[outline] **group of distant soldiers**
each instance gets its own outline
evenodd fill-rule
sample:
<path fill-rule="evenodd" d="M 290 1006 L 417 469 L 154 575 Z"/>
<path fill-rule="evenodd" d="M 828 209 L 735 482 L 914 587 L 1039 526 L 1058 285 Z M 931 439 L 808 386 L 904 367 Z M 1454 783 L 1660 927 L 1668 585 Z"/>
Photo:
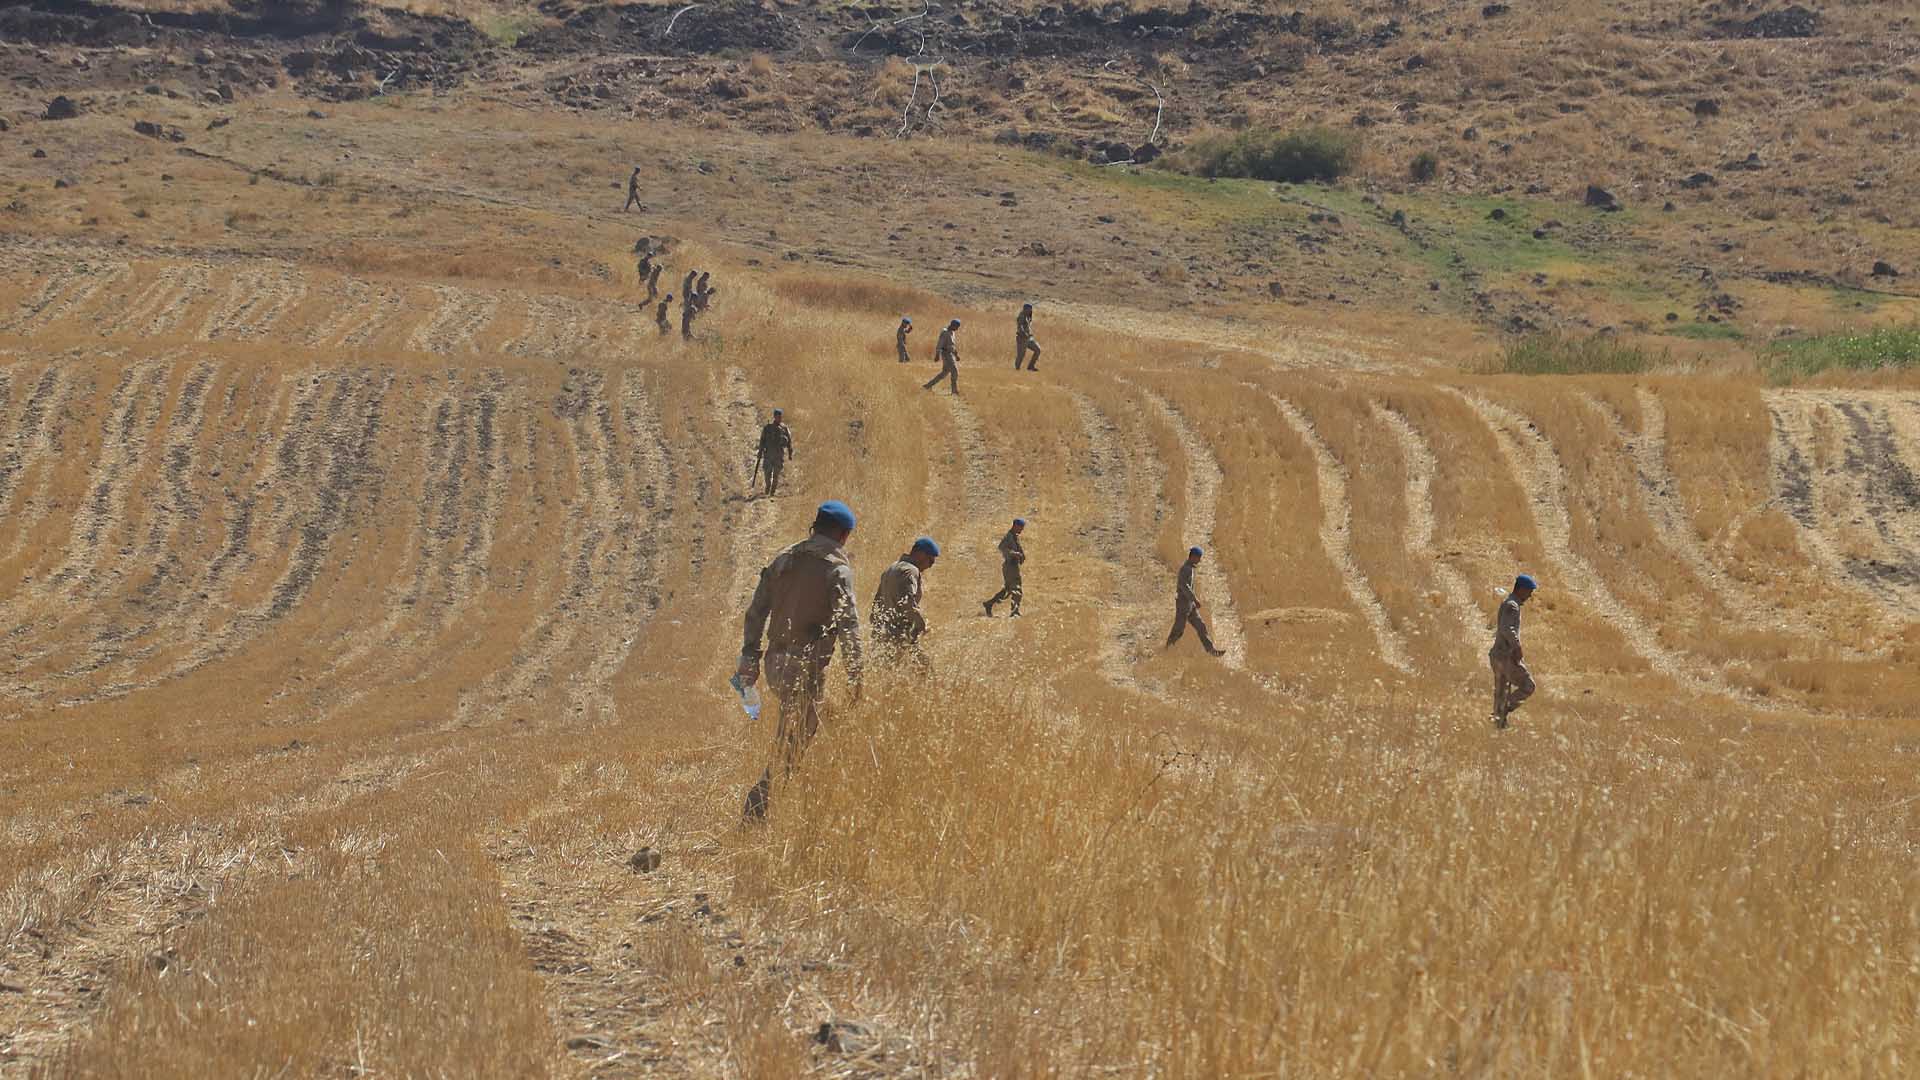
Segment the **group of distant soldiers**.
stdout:
<path fill-rule="evenodd" d="M 924 384 L 924 389 L 932 390 L 944 379 L 948 381 L 952 393 L 958 396 L 959 352 L 955 338 L 962 326 L 960 319 L 952 319 L 937 337 L 934 358 L 941 366 L 940 371 Z M 1032 331 L 1034 309 L 1032 303 L 1025 303 L 1016 318 L 1014 370 L 1036 371 L 1041 348 Z M 909 363 L 912 358 L 908 349 L 907 340 L 913 329 L 911 317 L 903 317 L 896 331 L 896 348 L 899 363 Z"/>
<path fill-rule="evenodd" d="M 846 660 L 854 701 L 859 701 L 866 664 L 848 544 L 857 520 L 846 502 L 831 499 L 818 507 L 809 537 L 780 551 L 762 571 L 745 617 L 743 639 L 736 674 L 742 686 L 756 685 L 764 671 L 779 705 L 776 733 L 776 763 L 784 776 L 790 774 L 819 728 L 827 673 L 837 646 Z M 920 643 L 929 628 L 922 608 L 923 578 L 942 553 L 936 540 L 922 535 L 883 573 L 870 608 L 878 661 L 924 678 L 932 666 Z M 1505 730 L 1512 712 L 1533 694 L 1536 686 L 1522 659 L 1521 609 L 1537 588 L 1532 576 L 1521 574 L 1499 608 L 1489 660 L 1493 676 L 1493 723 Z M 1205 552 L 1195 545 L 1176 573 L 1174 624 L 1165 644 L 1170 650 L 1191 626 L 1209 656 L 1225 656 L 1211 638 L 1194 578 Z M 1002 589 L 981 604 L 988 618 L 1001 600 L 1011 602 L 1010 617 L 1021 616 L 1026 520 L 1017 517 L 998 545 L 1002 561 Z M 766 816 L 775 769 L 771 763 L 747 794 L 743 810 L 750 821 Z M 790 433 L 783 443 L 777 435 L 771 445 L 791 447 Z"/>
<path fill-rule="evenodd" d="M 710 284 L 710 273 L 691 268 L 685 276 L 679 296 L 681 302 L 680 327 L 683 339 L 691 339 L 694 320 L 709 310 L 719 290 Z M 660 294 L 659 282 L 665 267 L 650 247 L 641 252 L 636 268 L 639 282 L 647 289 L 647 295 L 641 302 L 642 306 L 655 303 L 655 321 L 662 335 L 670 333 L 672 328 L 668 312 L 675 299 L 674 293 Z"/>

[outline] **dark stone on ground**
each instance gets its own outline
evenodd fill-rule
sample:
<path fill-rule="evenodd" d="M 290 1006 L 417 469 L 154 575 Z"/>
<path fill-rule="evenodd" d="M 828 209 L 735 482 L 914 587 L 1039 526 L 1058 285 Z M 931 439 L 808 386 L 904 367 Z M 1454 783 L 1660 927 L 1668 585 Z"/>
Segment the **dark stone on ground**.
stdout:
<path fill-rule="evenodd" d="M 72 186 L 70 182 L 64 178 L 56 178 L 53 185 L 55 189 L 66 189 Z"/>
<path fill-rule="evenodd" d="M 1484 18 L 1490 19 L 1505 15 L 1511 10 L 1506 3 L 1487 3 L 1482 9 L 1481 13 Z"/>
<path fill-rule="evenodd" d="M 649 847 L 642 847 L 631 856 L 628 861 L 629 868 L 637 873 L 645 873 L 654 871 L 660 867 L 662 859 L 661 853 Z"/>
<path fill-rule="evenodd" d="M 860 1055 L 876 1047 L 879 1042 L 874 1032 L 866 1026 L 852 1021 L 835 1019 L 821 1023 L 814 1036 L 815 1042 L 836 1053 L 848 1055 Z"/>
<path fill-rule="evenodd" d="M 50 120 L 60 120 L 76 118 L 80 113 L 79 106 L 71 99 L 64 95 L 55 97 L 47 103 L 44 113 L 44 118 Z"/>
<path fill-rule="evenodd" d="M 43 159 L 48 156 L 46 152 L 43 148 L 36 148 L 32 153 L 31 157 L 38 159 Z"/>
<path fill-rule="evenodd" d="M 1693 113 L 1700 118 L 1716 117 L 1720 115 L 1721 109 L 1720 103 L 1715 99 L 1700 99 L 1693 107 Z"/>
<path fill-rule="evenodd" d="M 1621 207 L 1615 196 L 1610 192 L 1596 185 L 1588 185 L 1584 199 L 1584 204 L 1589 207 L 1609 212 L 1618 211 Z"/>
<path fill-rule="evenodd" d="M 1495 207 L 1489 214 L 1490 219 L 1497 222 L 1506 220 L 1507 216 L 1507 212 L 1502 208 Z"/>
<path fill-rule="evenodd" d="M 1876 261 L 1873 265 L 1871 273 L 1875 277 L 1898 278 L 1902 273 L 1887 261 Z"/>
<path fill-rule="evenodd" d="M 1717 186 L 1717 179 L 1712 174 L 1704 172 L 1696 172 L 1678 182 L 1678 186 L 1687 190 L 1695 190 L 1707 186 Z"/>

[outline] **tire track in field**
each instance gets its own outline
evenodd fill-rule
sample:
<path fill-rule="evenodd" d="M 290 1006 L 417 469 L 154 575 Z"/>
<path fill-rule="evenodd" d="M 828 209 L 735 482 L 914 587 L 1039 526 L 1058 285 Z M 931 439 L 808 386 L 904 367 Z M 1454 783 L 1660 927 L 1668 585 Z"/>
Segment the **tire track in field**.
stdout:
<path fill-rule="evenodd" d="M 743 370 L 731 365 L 710 392 L 709 405 L 716 426 L 725 433 L 725 443 L 718 454 L 723 482 L 728 488 L 747 492 L 738 502 L 738 519 L 730 528 L 732 573 L 726 600 L 739 606 L 726 609 L 744 611 L 757 585 L 758 570 L 773 556 L 774 532 L 777 516 L 777 500 L 759 497 L 751 481 L 760 425 L 756 393 Z M 738 452 L 745 461 L 732 457 Z"/>
<path fill-rule="evenodd" d="M 48 472 L 55 467 L 55 459 L 65 448 L 61 437 L 72 417 L 69 412 L 79 396 L 80 381 L 70 376 L 63 365 L 57 363 L 45 369 L 23 404 L 20 419 L 4 452 L 0 454 L 0 517 L 13 533 L 0 557 L 0 563 L 19 556 L 35 526 L 45 519 L 50 508 L 49 500 L 41 496 Z"/>
<path fill-rule="evenodd" d="M 118 282 L 131 274 L 131 266 L 124 262 L 84 258 L 61 262 L 56 270 L 48 274 L 40 292 L 0 326 L 0 332 L 27 335 L 38 333 L 62 322 L 104 288 Z"/>
<path fill-rule="evenodd" d="M 1762 394 L 1772 421 L 1771 461 L 1776 499 L 1794 522 L 1803 547 L 1830 576 L 1860 588 L 1896 618 L 1911 619 L 1920 609 L 1920 572 L 1888 540 L 1882 529 L 1886 511 L 1882 497 L 1869 489 L 1872 454 L 1855 445 L 1860 433 L 1849 424 L 1845 430 L 1829 429 L 1840 450 L 1839 456 L 1821 453 L 1822 437 L 1817 425 L 1845 423 L 1844 415 L 1808 392 L 1772 391 Z"/>
<path fill-rule="evenodd" d="M 1656 395 L 1644 387 L 1635 388 L 1642 419 L 1642 432 L 1637 436 L 1628 429 L 1623 416 L 1604 400 L 1583 392 L 1577 396 L 1605 421 L 1616 440 L 1625 448 L 1636 469 L 1640 501 L 1663 544 L 1700 582 L 1711 590 L 1717 600 L 1750 626 L 1771 627 L 1780 623 L 1782 613 L 1757 597 L 1746 585 L 1722 571 L 1694 531 L 1691 516 L 1680 499 L 1678 482 L 1667 461 L 1667 425 L 1665 409 Z"/>
<path fill-rule="evenodd" d="M 505 347 L 508 353 L 522 357 L 548 359 L 565 363 L 579 363 L 583 354 L 592 352 L 597 336 L 592 331 L 592 313 L 580 302 L 566 297 L 526 294 L 521 298 L 526 310 L 526 323 L 520 334 Z"/>
<path fill-rule="evenodd" d="M 1421 434 L 1405 415 L 1379 402 L 1372 402 L 1373 412 L 1393 434 L 1401 448 L 1408 480 L 1406 491 L 1407 531 L 1403 541 L 1408 551 L 1428 567 L 1462 636 L 1461 641 L 1470 643 L 1487 633 L 1486 618 L 1473 601 L 1471 588 L 1463 574 L 1446 561 L 1446 555 L 1436 547 L 1434 539 L 1437 528 L 1431 489 L 1438 469 L 1437 459 Z"/>
<path fill-rule="evenodd" d="M 101 336 L 157 337 L 171 330 L 182 322 L 193 299 L 209 292 L 209 270 L 204 264 L 170 264 L 163 267 L 148 287 L 132 298 L 122 310 L 104 318 L 97 327 Z"/>
<path fill-rule="evenodd" d="M 1109 564 L 1111 585 L 1100 612 L 1101 631 L 1097 667 L 1104 680 L 1121 689 L 1167 701 L 1166 688 L 1151 680 L 1141 680 L 1133 667 L 1152 652 L 1158 640 L 1150 614 L 1154 607 L 1147 583 L 1153 579 L 1148 563 L 1134 554 L 1140 548 L 1129 540 L 1133 484 L 1153 480 L 1157 499 L 1164 484 L 1164 465 L 1157 479 L 1134 476 L 1116 422 L 1085 394 L 1069 390 L 1090 449 L 1083 469 L 1089 475 L 1103 510 L 1084 530 L 1091 547 Z"/>
<path fill-rule="evenodd" d="M 427 321 L 413 332 L 407 346 L 415 351 L 444 355 L 452 355 L 473 351 L 475 338 L 492 320 L 500 303 L 499 296 L 443 285 L 432 285 L 431 289 L 437 297 L 437 306 Z"/>
<path fill-rule="evenodd" d="M 171 358 L 155 358 L 125 368 L 109 400 L 99 452 L 61 565 L 35 591 L 44 594 L 58 592 L 72 599 L 89 595 L 100 581 L 104 542 L 109 533 L 126 525 L 125 516 L 133 476 L 146 455 L 150 439 L 159 426 Z M 113 575 L 125 574 L 124 566 Z"/>
<path fill-rule="evenodd" d="M 382 329 L 401 312 L 405 296 L 400 291 L 382 284 L 344 276 L 337 282 L 341 294 L 335 301 L 334 314 L 308 331 L 303 343 L 313 347 L 332 346 L 363 348 L 373 344 Z"/>
<path fill-rule="evenodd" d="M 1756 708 L 1772 711 L 1776 707 L 1719 680 L 1697 676 L 1679 656 L 1661 644 L 1647 623 L 1614 596 L 1597 570 L 1573 549 L 1566 477 L 1555 448 L 1530 420 L 1487 399 L 1453 387 L 1444 388 L 1468 405 L 1494 436 L 1520 488 L 1527 494 L 1531 516 L 1550 561 L 1559 568 L 1559 578 L 1568 590 L 1620 634 L 1628 649 L 1659 673 L 1697 691 L 1739 699 Z"/>
<path fill-rule="evenodd" d="M 1185 530 L 1189 544 L 1213 550 L 1219 487 L 1225 476 L 1215 456 L 1172 403 L 1150 390 L 1126 383 L 1146 399 L 1174 433 L 1187 463 Z M 1203 560 L 1195 575 L 1209 614 L 1216 646 L 1225 653 L 1225 665 L 1234 670 L 1245 669 L 1245 636 L 1224 570 L 1218 558 Z"/>
<path fill-rule="evenodd" d="M 1314 458 L 1322 512 L 1319 532 L 1323 550 L 1341 577 L 1348 595 L 1372 629 L 1383 662 L 1404 673 L 1413 674 L 1413 662 L 1378 597 L 1353 555 L 1351 536 L 1352 507 L 1346 468 L 1319 434 L 1311 419 L 1293 402 L 1269 391 L 1267 395 L 1286 423 L 1305 444 Z"/>
<path fill-rule="evenodd" d="M 612 440 L 611 408 L 607 400 L 605 375 L 599 371 L 573 374 L 553 404 L 554 411 L 566 424 L 569 459 L 576 477 L 576 488 L 566 505 L 565 524 L 551 546 L 559 554 L 555 598 L 522 633 L 509 666 L 491 673 L 474 689 L 462 695 L 455 712 L 456 725 L 474 725 L 481 710 L 517 709 L 546 703 L 535 700 L 537 692 L 565 689 L 572 718 L 613 720 L 618 714 L 605 685 L 581 685 L 577 673 L 566 688 L 555 686 L 557 664 L 574 650 L 574 643 L 588 623 L 605 614 L 620 558 L 612 526 L 619 518 L 618 460 Z"/>
<path fill-rule="evenodd" d="M 204 341 L 255 341 L 267 337 L 286 314 L 294 308 L 307 291 L 305 276 L 289 264 L 279 263 L 264 269 L 245 269 L 234 274 L 225 293 L 209 314 L 195 337 Z"/>
<path fill-rule="evenodd" d="M 982 555 L 973 538 L 981 529 L 1006 518 L 1008 491 L 997 467 L 996 456 L 985 438 L 983 427 L 974 411 L 955 395 L 941 395 L 955 425 L 963 470 L 963 501 L 965 524 L 960 531 L 960 542 L 955 545 L 957 554 L 963 557 L 991 558 L 997 566 L 998 556 L 989 548 L 987 555 Z"/>

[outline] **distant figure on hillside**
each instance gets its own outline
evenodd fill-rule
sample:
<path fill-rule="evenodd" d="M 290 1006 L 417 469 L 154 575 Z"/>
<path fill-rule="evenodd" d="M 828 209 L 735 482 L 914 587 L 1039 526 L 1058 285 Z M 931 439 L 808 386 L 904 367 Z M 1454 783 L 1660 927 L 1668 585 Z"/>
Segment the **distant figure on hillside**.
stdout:
<path fill-rule="evenodd" d="M 1024 519 L 1016 518 L 998 545 L 1003 561 L 1003 588 L 983 603 L 984 614 L 989 618 L 993 617 L 995 605 L 1003 600 L 1011 600 L 1010 617 L 1020 618 L 1023 595 L 1022 571 L 1025 555 L 1021 539 L 1026 523 Z"/>
<path fill-rule="evenodd" d="M 681 331 L 683 340 L 692 340 L 691 328 L 698 309 L 696 299 L 692 293 L 683 293 L 681 311 Z"/>
<path fill-rule="evenodd" d="M 650 247 L 641 253 L 636 266 L 638 277 L 643 284 L 649 276 L 653 266 L 653 254 Z"/>
<path fill-rule="evenodd" d="M 930 537 L 920 537 L 881 577 L 871 608 L 870 621 L 873 625 L 877 656 L 885 663 L 902 665 L 923 678 L 929 671 L 930 663 L 918 642 L 928 629 L 921 607 L 923 574 L 931 569 L 940 554 L 939 545 Z"/>
<path fill-rule="evenodd" d="M 636 165 L 630 176 L 627 189 L 627 197 L 623 212 L 629 211 L 638 205 L 645 209 L 639 198 L 639 188 L 641 169 Z"/>
<path fill-rule="evenodd" d="M 958 395 L 957 377 L 958 373 L 957 366 L 959 359 L 954 337 L 961 325 L 960 320 L 954 318 L 938 337 L 936 347 L 936 360 L 942 364 L 940 372 L 923 385 L 924 389 L 931 390 L 944 378 L 949 379 L 951 392 Z"/>
<path fill-rule="evenodd" d="M 1494 685 L 1493 718 L 1496 729 L 1507 728 L 1509 715 L 1534 693 L 1537 686 L 1523 662 L 1524 655 L 1521 639 L 1521 608 L 1536 590 L 1536 581 L 1526 573 L 1517 577 L 1512 590 L 1500 606 L 1497 617 L 1496 636 L 1489 653 Z"/>
<path fill-rule="evenodd" d="M 896 331 L 896 343 L 898 362 L 903 363 L 909 363 L 911 358 L 907 346 L 907 339 L 912 330 L 912 322 L 910 318 L 903 317 Z"/>
<path fill-rule="evenodd" d="M 714 290 L 709 285 L 709 273 L 703 271 L 699 276 L 695 286 L 693 294 L 696 308 L 701 312 L 705 311 L 709 305 L 711 295 Z"/>
<path fill-rule="evenodd" d="M 1037 370 L 1037 361 L 1042 353 L 1040 347 L 1032 335 L 1031 326 L 1034 312 L 1032 303 L 1026 303 L 1016 319 L 1016 355 L 1014 367 L 1017 372 L 1021 367 L 1024 359 L 1026 363 L 1026 370 L 1033 371 Z M 1030 361 L 1026 359 L 1029 349 L 1032 355 Z"/>
<path fill-rule="evenodd" d="M 783 423 L 783 411 L 777 408 L 772 411 L 771 421 L 762 428 L 757 446 L 756 459 L 765 479 L 764 493 L 768 498 L 776 495 L 785 464 L 794 456 L 794 445 L 791 430 Z"/>
<path fill-rule="evenodd" d="M 683 299 L 692 297 L 694 293 L 694 287 L 696 279 L 699 275 L 699 271 L 695 268 L 689 270 L 684 280 L 680 292 Z"/>
<path fill-rule="evenodd" d="M 669 334 L 671 327 L 668 312 L 674 298 L 673 294 L 669 293 L 658 304 L 656 310 L 656 322 L 662 335 Z"/>
<path fill-rule="evenodd" d="M 659 265 L 653 262 L 651 252 L 642 253 L 637 265 L 637 272 L 639 283 L 648 289 L 648 294 L 643 303 L 651 303 L 659 297 L 657 283 L 660 271 Z"/>
<path fill-rule="evenodd" d="M 809 538 L 784 549 L 762 571 L 744 622 L 743 644 L 736 671 L 742 684 L 750 686 L 760 680 L 763 632 L 766 639 L 765 670 L 779 705 L 775 758 L 783 766 L 783 777 L 790 777 L 818 728 L 826 675 L 837 642 L 846 659 L 854 700 L 859 701 L 864 664 L 851 564 L 845 546 L 855 528 L 855 515 L 845 503 L 833 499 L 820 505 Z M 751 820 L 766 817 L 773 773 L 770 765 L 745 797 L 744 816 Z"/>
<path fill-rule="evenodd" d="M 647 284 L 650 299 L 658 293 L 659 281 L 664 268 L 662 264 L 655 262 L 647 276 Z"/>
<path fill-rule="evenodd" d="M 1225 656 L 1224 651 L 1216 648 L 1201 614 L 1202 605 L 1194 586 L 1194 575 L 1203 557 L 1203 549 L 1195 545 L 1190 549 L 1186 560 L 1177 573 L 1175 619 L 1165 646 L 1169 649 L 1182 638 L 1186 628 L 1191 625 L 1208 655 L 1215 657 Z"/>

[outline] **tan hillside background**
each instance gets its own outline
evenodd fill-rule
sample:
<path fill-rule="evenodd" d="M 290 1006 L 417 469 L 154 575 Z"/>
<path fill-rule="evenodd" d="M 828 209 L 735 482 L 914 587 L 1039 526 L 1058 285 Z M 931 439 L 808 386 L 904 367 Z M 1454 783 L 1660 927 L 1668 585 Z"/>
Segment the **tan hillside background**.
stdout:
<path fill-rule="evenodd" d="M 1884 177 L 1826 222 L 1790 203 L 1766 220 L 1719 200 L 1601 215 L 1565 191 L 1509 197 L 1463 180 L 1404 188 L 1399 144 L 1369 137 L 1380 164 L 1336 188 L 1283 188 L 1104 169 L 944 130 L 904 138 L 559 106 L 519 73 L 341 103 L 280 83 L 220 104 L 145 92 L 113 50 L 11 43 L 0 169 L 0 719 L 0 1076 L 1905 1076 L 1920 1053 L 1920 382 L 1910 373 L 1769 382 L 1754 351 L 1779 332 L 1912 320 L 1909 280 L 1867 282 L 1859 255 L 1913 263 L 1911 183 L 1911 35 L 1898 4 L 1822 7 L 1840 42 L 1725 46 L 1850 75 L 1818 90 L 1763 70 L 1747 86 L 1840 111 L 1846 150 L 1799 163 L 1809 174 Z M 946 549 L 927 579 L 934 679 L 921 686 L 876 674 L 856 705 L 835 666 L 829 724 L 763 828 L 739 827 L 740 797 L 769 757 L 771 724 L 748 724 L 726 686 L 755 573 L 832 496 L 853 503 L 859 595 L 922 532 Z M 1621 330 L 1671 357 L 1644 377 L 1482 375 L 1512 312 Z M 1541 693 L 1496 734 L 1484 654 L 1501 591 L 1521 568 L 1542 579 L 1525 630 Z M 639 236 L 671 238 L 663 285 L 706 267 L 723 290 L 688 344 L 637 304 L 632 249 Z M 1200 583 L 1225 659 L 1162 649 L 1177 561 L 1191 543 L 1209 549 Z M 1659 18 L 1638 3 L 1516 9 L 1514 25 L 1548 55 L 1589 24 Z M 1029 519 L 1026 618 L 979 617 L 998 580 L 994 543 L 1015 514 Z M 784 407 L 800 447 L 780 497 L 751 497 L 751 440 L 772 406 Z M 1662 314 L 1732 293 L 1743 338 L 1668 336 Z M 935 329 L 960 317 L 963 397 L 924 392 Z M 1536 253 L 1484 223 L 1495 204 L 1580 235 Z M 1040 372 L 1009 370 L 1019 300 L 1037 301 Z M 1501 57 L 1432 43 L 1423 80 Z M 1588 117 L 1650 100 L 1597 74 Z M 1777 141 L 1791 125 L 1757 98 L 1742 123 Z M 75 120 L 33 119 L 56 92 L 88 99 Z M 913 315 L 915 363 L 894 362 L 892 326 Z M 184 144 L 134 134 L 135 118 L 182 127 Z M 617 210 L 636 162 L 647 210 Z M 1484 22 L 1476 5 L 1432 5 L 1459 26 Z M 1351 12 L 1424 24 L 1413 4 Z M 1417 245 L 1383 219 L 1410 205 Z M 765 77 L 809 85 L 782 54 Z M 1457 251 L 1484 284 L 1444 271 Z"/>

